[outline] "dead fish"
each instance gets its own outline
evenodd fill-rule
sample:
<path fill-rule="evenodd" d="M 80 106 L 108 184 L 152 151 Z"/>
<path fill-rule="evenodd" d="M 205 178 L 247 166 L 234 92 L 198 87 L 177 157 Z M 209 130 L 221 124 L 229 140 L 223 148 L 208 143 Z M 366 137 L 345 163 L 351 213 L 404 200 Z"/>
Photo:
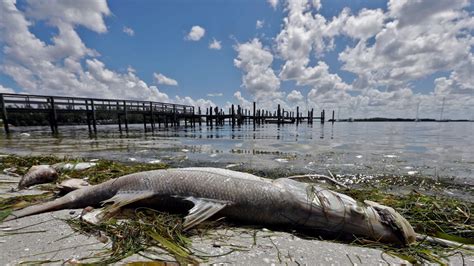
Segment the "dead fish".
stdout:
<path fill-rule="evenodd" d="M 36 165 L 31 167 L 28 171 L 21 179 L 18 185 L 18 189 L 23 189 L 33 185 L 52 182 L 56 181 L 58 177 L 58 173 L 57 173 L 56 169 L 49 165 Z"/>
<path fill-rule="evenodd" d="M 81 179 L 71 178 L 72 179 L 67 179 L 58 184 L 57 187 L 61 192 L 62 193 L 68 193 L 74 190 L 83 188 L 90 185 L 87 181 Z"/>
<path fill-rule="evenodd" d="M 14 211 L 6 220 L 10 220 L 39 213 L 70 208 L 81 208 L 106 204 L 101 217 L 106 217 L 123 207 L 132 203 L 152 205 L 158 208 L 179 209 L 188 209 L 183 225 L 186 230 L 191 228 L 215 215 L 226 217 L 230 219 L 255 224 L 283 226 L 287 228 L 310 230 L 340 234 L 361 236 L 383 242 L 405 244 L 409 244 L 415 241 L 416 235 L 409 222 L 393 209 L 373 202 L 358 202 L 349 196 L 310 184 L 300 182 L 286 178 L 272 180 L 241 172 L 215 168 L 180 168 L 142 172 L 128 175 L 73 191 L 56 200 Z"/>

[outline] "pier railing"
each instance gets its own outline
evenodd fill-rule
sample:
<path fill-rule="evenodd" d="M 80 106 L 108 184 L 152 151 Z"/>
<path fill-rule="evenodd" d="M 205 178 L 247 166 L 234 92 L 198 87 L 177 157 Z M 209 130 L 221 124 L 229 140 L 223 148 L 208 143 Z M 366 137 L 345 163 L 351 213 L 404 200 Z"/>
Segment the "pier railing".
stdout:
<path fill-rule="evenodd" d="M 14 124 L 15 118 L 20 117 L 24 126 L 33 125 L 36 118 L 41 119 L 42 123 L 49 123 L 53 133 L 58 133 L 58 125 L 87 124 L 90 133 L 97 133 L 97 124 L 108 123 L 118 124 L 121 133 L 123 128 L 128 132 L 129 123 L 143 122 L 145 131 L 150 125 L 152 132 L 156 126 L 179 126 L 182 120 L 185 126 L 195 126 L 197 122 L 201 126 L 204 120 L 207 126 L 222 125 L 227 121 L 233 126 L 251 123 L 256 124 L 268 123 L 283 124 L 294 123 L 298 124 L 304 121 L 311 125 L 315 119 L 325 122 L 325 111 L 322 109 L 320 117 L 315 117 L 313 108 L 300 112 L 299 106 L 293 111 L 285 110 L 278 105 L 277 110 L 257 109 L 256 102 L 253 102 L 253 110 L 245 109 L 238 105 L 231 105 L 227 113 L 222 109 L 215 106 L 206 108 L 204 113 L 199 106 L 196 110 L 194 106 L 160 102 L 132 100 L 106 99 L 78 97 L 34 95 L 25 94 L 0 93 L 0 110 L 4 128 L 6 133 L 10 133 L 9 122 Z M 334 110 L 331 117 L 334 124 Z"/>
<path fill-rule="evenodd" d="M 129 100 L 108 99 L 77 97 L 33 95 L 4 93 L 0 95 L 0 105 L 5 132 L 9 133 L 8 115 L 16 113 L 45 113 L 49 115 L 48 119 L 53 132 L 57 132 L 58 120 L 58 114 L 70 113 L 85 114 L 87 122 L 90 128 L 96 130 L 97 125 L 96 112 L 106 112 L 117 115 L 120 129 L 121 131 L 122 118 L 128 131 L 128 114 L 139 114 L 150 117 L 151 123 L 158 116 L 166 116 L 167 123 L 176 123 L 178 119 L 185 118 L 190 118 L 195 114 L 194 106 L 160 102 L 149 101 Z"/>
<path fill-rule="evenodd" d="M 37 95 L 15 94 L 5 93 L 1 94 L 3 99 L 1 105 L 8 110 L 19 112 L 26 111 L 26 112 L 37 111 L 49 111 L 52 109 L 56 109 L 56 111 L 65 111 L 69 112 L 74 111 L 85 111 L 91 109 L 93 105 L 96 109 L 112 111 L 122 111 L 127 110 L 130 112 L 140 112 L 152 110 L 158 112 L 174 112 L 182 114 L 190 114 L 194 113 L 194 106 L 150 101 L 128 100 L 105 99 L 95 98 L 70 97 L 64 96 L 47 96 Z"/>

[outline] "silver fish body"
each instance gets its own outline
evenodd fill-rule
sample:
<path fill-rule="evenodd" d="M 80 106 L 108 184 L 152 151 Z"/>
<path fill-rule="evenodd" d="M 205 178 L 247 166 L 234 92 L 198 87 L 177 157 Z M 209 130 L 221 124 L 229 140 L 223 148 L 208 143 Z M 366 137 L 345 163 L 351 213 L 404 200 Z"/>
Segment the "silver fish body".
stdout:
<path fill-rule="evenodd" d="M 29 187 L 33 185 L 47 183 L 56 181 L 58 178 L 58 174 L 56 170 L 56 169 L 49 165 L 36 165 L 31 167 L 28 171 L 21 179 L 18 186 L 19 189 L 23 189 Z"/>
<path fill-rule="evenodd" d="M 391 208 L 370 202 L 367 204 L 358 202 L 348 196 L 313 185 L 299 182 L 285 178 L 271 180 L 240 172 L 215 168 L 180 168 L 142 172 L 128 175 L 96 185 L 79 189 L 53 201 L 29 207 L 15 212 L 7 220 L 43 212 L 68 208 L 77 208 L 98 205 L 102 202 L 112 203 L 118 208 L 130 203 L 151 202 L 158 207 L 171 207 L 161 205 L 173 202 L 192 202 L 194 206 L 184 220 L 186 225 L 193 226 L 215 214 L 221 215 L 232 219 L 258 224 L 265 224 L 345 234 L 361 236 L 384 242 L 408 244 L 414 241 L 415 234 L 409 223 L 399 214 Z"/>

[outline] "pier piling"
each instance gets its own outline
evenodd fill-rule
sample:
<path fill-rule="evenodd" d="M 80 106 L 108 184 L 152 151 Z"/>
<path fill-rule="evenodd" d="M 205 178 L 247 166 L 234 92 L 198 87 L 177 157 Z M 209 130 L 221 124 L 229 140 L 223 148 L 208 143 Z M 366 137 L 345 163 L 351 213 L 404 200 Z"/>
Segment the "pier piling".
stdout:
<path fill-rule="evenodd" d="M 307 116 L 303 116 L 298 105 L 295 111 L 283 109 L 279 104 L 276 110 L 257 108 L 257 103 L 253 101 L 251 109 L 246 109 L 242 106 L 231 104 L 227 113 L 217 106 L 207 108 L 204 115 L 200 107 L 196 110 L 194 106 L 190 106 L 168 103 L 163 103 L 148 101 L 101 99 L 91 98 L 32 95 L 20 94 L 0 93 L 1 115 L 4 131 L 8 134 L 11 130 L 9 124 L 17 124 L 17 113 L 27 114 L 36 113 L 44 113 L 54 135 L 58 132 L 58 124 L 84 124 L 84 116 L 90 134 L 97 134 L 97 124 L 118 124 L 118 130 L 122 133 L 123 129 L 128 133 L 130 123 L 143 123 L 144 132 L 150 130 L 154 132 L 157 122 L 160 129 L 162 122 L 164 127 L 168 128 L 169 126 L 178 127 L 184 119 L 184 127 L 195 127 L 197 123 L 201 126 L 204 118 L 206 125 L 211 127 L 224 125 L 227 121 L 232 127 L 253 123 L 253 125 L 265 123 L 276 123 L 280 124 L 293 123 L 299 124 L 306 120 L 308 124 L 312 124 L 314 119 L 319 119 L 323 124 L 325 120 L 325 113 L 323 109 L 320 117 L 314 117 L 314 109 L 307 110 Z M 334 124 L 334 110 L 331 119 Z"/>

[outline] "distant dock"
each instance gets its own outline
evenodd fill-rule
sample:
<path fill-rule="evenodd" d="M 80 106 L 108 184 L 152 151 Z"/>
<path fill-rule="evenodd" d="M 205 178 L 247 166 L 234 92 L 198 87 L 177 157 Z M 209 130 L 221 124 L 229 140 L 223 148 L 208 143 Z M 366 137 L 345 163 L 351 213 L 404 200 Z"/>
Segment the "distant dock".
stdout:
<path fill-rule="evenodd" d="M 31 126 L 39 124 L 49 124 L 54 135 L 59 132 L 59 125 L 70 125 L 87 124 L 89 132 L 96 134 L 99 124 L 117 124 L 120 132 L 124 131 L 128 132 L 128 126 L 132 123 L 143 123 L 145 132 L 154 130 L 161 127 L 176 127 L 182 125 L 189 127 L 201 126 L 204 122 L 207 126 L 224 125 L 226 122 L 233 126 L 239 126 L 243 124 L 257 124 L 268 123 L 283 124 L 294 123 L 298 124 L 306 122 L 311 125 L 315 119 L 324 124 L 326 111 L 322 110 L 320 116 L 314 117 L 314 109 L 308 110 L 304 115 L 297 106 L 295 111 L 288 111 L 278 106 L 277 110 L 271 111 L 257 108 L 257 104 L 253 101 L 253 110 L 244 109 L 239 105 L 232 105 L 226 114 L 223 109 L 216 106 L 207 108 L 203 111 L 195 106 L 149 101 L 124 100 L 77 97 L 54 96 L 2 93 L 0 97 L 1 118 L 5 132 L 10 134 L 10 123 L 19 126 Z M 334 111 L 332 120 L 334 121 Z"/>

